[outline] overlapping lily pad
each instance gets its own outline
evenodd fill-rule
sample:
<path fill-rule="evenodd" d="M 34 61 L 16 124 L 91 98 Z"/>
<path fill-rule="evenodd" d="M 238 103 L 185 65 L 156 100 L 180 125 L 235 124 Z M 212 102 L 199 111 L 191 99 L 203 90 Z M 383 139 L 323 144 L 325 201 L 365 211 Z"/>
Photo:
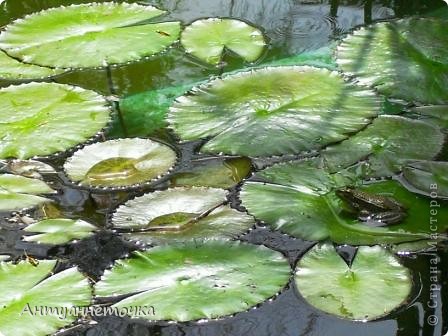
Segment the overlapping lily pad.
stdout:
<path fill-rule="evenodd" d="M 28 336 L 43 336 L 54 333 L 61 328 L 77 320 L 77 314 L 70 314 L 70 308 L 88 306 L 91 300 L 91 289 L 89 283 L 76 268 L 71 268 L 53 275 L 52 273 L 57 261 L 42 260 L 35 264 L 24 261 L 16 264 L 0 262 L 0 286 L 3 290 L 0 294 L 0 334 L 7 336 L 23 335 Z M 54 313 L 56 308 L 63 312 L 64 307 L 68 310 L 68 315 Z M 46 310 L 39 314 L 41 308 Z"/>
<path fill-rule="evenodd" d="M 53 167 L 46 163 L 34 160 L 0 160 L 0 164 L 4 165 L 0 169 L 3 171 L 17 175 L 20 175 L 25 177 L 36 178 L 42 179 L 42 174 L 52 174 L 57 173 Z"/>
<path fill-rule="evenodd" d="M 44 182 L 40 180 L 26 177 L 9 174 L 2 174 L 0 177 L 0 211 L 10 211 L 21 210 L 39 205 L 50 201 L 49 199 L 38 195 L 41 195 L 55 193 L 55 191 Z"/>
<path fill-rule="evenodd" d="M 65 244 L 71 241 L 86 238 L 94 234 L 97 229 L 94 225 L 80 219 L 76 220 L 70 219 L 56 218 L 58 219 L 47 219 L 39 221 L 28 226 L 23 230 L 27 232 L 34 233 L 34 235 L 25 236 L 23 241 L 42 243 L 40 244 L 56 245 Z"/>
<path fill-rule="evenodd" d="M 10 55 L 27 63 L 57 68 L 97 67 L 137 60 L 160 52 L 177 40 L 180 32 L 180 22 L 149 22 L 149 20 L 159 16 L 165 12 L 154 7 L 134 4 L 108 2 L 84 4 L 53 8 L 29 15 L 10 24 L 0 35 L 0 48 L 4 50 Z"/>
<path fill-rule="evenodd" d="M 218 64 L 222 59 L 223 54 L 226 49 L 238 55 L 248 62 L 254 62 L 261 56 L 266 45 L 263 35 L 260 30 L 244 22 L 234 19 L 210 18 L 196 21 L 186 27 L 181 36 L 181 42 L 186 51 L 196 57 L 210 64 Z"/>
<path fill-rule="evenodd" d="M 178 99 L 169 111 L 169 121 L 172 127 L 183 140 L 195 140 L 205 138 L 210 139 L 202 148 L 203 152 L 221 153 L 249 156 L 265 156 L 296 153 L 307 150 L 319 149 L 328 144 L 346 139 L 348 135 L 361 129 L 379 112 L 380 106 L 379 98 L 370 91 L 345 82 L 339 74 L 328 70 L 309 67 L 287 67 L 271 67 L 230 75 L 220 79 L 215 79 L 194 89 Z"/>
<path fill-rule="evenodd" d="M 386 315 L 398 307 L 404 304 L 409 297 L 412 287 L 412 277 L 409 270 L 400 264 L 396 257 L 379 246 L 367 247 L 360 247 L 350 268 L 336 252 L 331 244 L 314 246 L 298 263 L 295 278 L 299 292 L 309 303 L 319 309 L 343 318 L 355 320 L 373 320 Z"/>
<path fill-rule="evenodd" d="M 370 125 L 364 130 L 337 145 L 331 146 L 324 150 L 322 154 L 327 164 L 331 171 L 338 171 L 362 160 L 366 160 L 364 170 L 364 175 L 369 177 L 376 176 L 390 176 L 400 171 L 407 160 L 433 159 L 442 148 L 445 139 L 444 135 L 437 126 L 431 125 L 422 121 L 412 120 L 399 116 L 380 116 Z"/>
<path fill-rule="evenodd" d="M 86 141 L 104 128 L 110 120 L 110 111 L 104 98 L 93 91 L 67 85 L 52 83 L 30 83 L 21 85 L 8 87 L 0 90 L 0 139 L 0 158 L 14 158 L 25 159 L 35 156 L 44 156 L 67 150 L 74 146 Z"/>
<path fill-rule="evenodd" d="M 448 20 L 417 18 L 408 18 L 401 20 L 377 23 L 371 26 L 359 29 L 345 39 L 338 48 L 337 57 L 337 62 L 344 72 L 357 76 L 361 82 L 375 87 L 382 93 L 388 96 L 409 101 L 416 101 L 428 104 L 442 104 L 448 102 L 448 54 L 448 38 L 446 32 L 448 28 Z"/>
<path fill-rule="evenodd" d="M 254 219 L 250 216 L 232 209 L 226 203 L 226 191 L 221 189 L 192 187 L 193 188 L 175 188 L 164 191 L 149 193 L 129 201 L 117 209 L 113 216 L 112 221 L 114 228 L 124 231 L 125 237 L 132 240 L 148 244 L 159 244 L 189 241 L 196 239 L 229 239 L 237 237 L 255 225 Z"/>
<path fill-rule="evenodd" d="M 408 163 L 403 170 L 403 176 L 407 183 L 414 188 L 428 195 L 432 194 L 433 198 L 448 198 L 448 162 L 422 161 L 414 161 Z"/>
<path fill-rule="evenodd" d="M 190 243 L 157 247 L 144 252 L 137 252 L 131 259 L 119 260 L 111 270 L 107 270 L 101 280 L 95 286 L 95 294 L 100 298 L 122 295 L 128 296 L 112 306 L 115 308 L 150 305 L 154 306 L 154 314 L 150 316 L 138 316 L 130 310 L 131 317 L 140 317 L 152 320 L 188 321 L 206 318 L 217 318 L 246 310 L 277 294 L 287 284 L 290 274 L 290 268 L 286 259 L 278 252 L 270 250 L 263 246 L 256 246 L 239 242 L 210 241 L 206 243 Z"/>
<path fill-rule="evenodd" d="M 110 188 L 131 187 L 150 181 L 167 172 L 176 162 L 176 155 L 175 151 L 165 144 L 148 139 L 132 138 L 124 139 L 110 140 L 105 142 L 92 144 L 85 147 L 77 152 L 65 163 L 64 168 L 69 178 L 73 181 L 85 186 Z"/>
<path fill-rule="evenodd" d="M 201 186 L 221 188 L 229 188 L 237 184 L 249 175 L 251 170 L 252 164 L 250 159 L 243 157 L 224 158 L 209 158 L 192 161 L 192 168 L 181 172 L 175 175 L 171 179 L 171 186 Z"/>
<path fill-rule="evenodd" d="M 362 185 L 362 181 L 356 182 L 355 176 L 345 172 L 331 173 L 317 159 L 276 165 L 256 174 L 255 178 L 260 178 L 268 183 L 256 182 L 246 182 L 242 189 L 240 196 L 243 204 L 252 215 L 261 220 L 274 229 L 279 230 L 295 237 L 310 240 L 321 240 L 330 239 L 335 242 L 356 245 L 367 245 L 389 243 L 397 243 L 427 239 L 432 232 L 430 226 L 421 224 L 428 222 L 428 215 L 430 211 L 430 199 L 412 193 L 408 191 L 396 181 L 384 181 Z M 405 209 L 405 216 L 400 222 L 384 227 L 378 227 L 359 220 L 356 214 L 347 213 L 347 203 L 334 192 L 345 186 L 352 186 L 373 196 L 377 195 L 391 198 L 401 204 Z M 437 231 L 443 233 L 448 227 L 448 206 L 442 206 L 438 214 L 440 223 Z"/>

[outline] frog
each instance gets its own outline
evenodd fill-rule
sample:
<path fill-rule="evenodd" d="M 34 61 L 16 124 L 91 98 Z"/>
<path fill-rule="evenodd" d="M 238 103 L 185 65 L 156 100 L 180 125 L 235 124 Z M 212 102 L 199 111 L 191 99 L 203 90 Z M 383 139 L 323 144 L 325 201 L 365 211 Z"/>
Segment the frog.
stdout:
<path fill-rule="evenodd" d="M 358 220 L 362 221 L 371 226 L 378 226 L 378 227 L 391 225 L 400 223 L 407 215 L 407 209 L 403 205 L 393 198 L 370 193 L 356 189 L 352 187 L 345 187 L 336 191 L 336 195 L 347 203 L 352 211 L 352 212 L 356 212 Z"/>

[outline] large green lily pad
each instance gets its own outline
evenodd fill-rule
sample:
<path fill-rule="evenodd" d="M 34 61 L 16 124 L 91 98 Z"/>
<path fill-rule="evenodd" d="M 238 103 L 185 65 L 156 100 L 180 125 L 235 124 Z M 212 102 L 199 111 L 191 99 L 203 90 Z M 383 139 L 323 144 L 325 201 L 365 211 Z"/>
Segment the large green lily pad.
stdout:
<path fill-rule="evenodd" d="M 117 209 L 113 216 L 112 221 L 114 228 L 124 231 L 125 237 L 131 240 L 149 244 L 163 244 L 177 242 L 191 241 L 195 239 L 232 239 L 247 231 L 256 224 L 251 216 L 232 209 L 226 204 L 226 191 L 221 189 L 192 187 L 193 188 L 176 188 L 146 194 L 129 201 Z"/>
<path fill-rule="evenodd" d="M 65 244 L 71 241 L 86 238 L 94 234 L 97 229 L 94 225 L 79 219 L 78 220 L 59 218 L 55 218 L 53 219 L 45 219 L 32 224 L 26 227 L 23 231 L 34 233 L 34 235 L 25 236 L 23 241 L 42 243 L 40 244 L 56 245 Z"/>
<path fill-rule="evenodd" d="M 201 149 L 206 152 L 251 156 L 264 156 L 297 153 L 307 150 L 319 149 L 328 144 L 346 139 L 348 135 L 361 129 L 379 112 L 380 106 L 379 98 L 372 92 L 345 82 L 339 74 L 328 70 L 309 67 L 271 67 L 239 73 L 216 79 L 198 87 L 178 99 L 170 109 L 168 121 L 182 140 L 195 140 L 205 138 L 210 139 Z"/>
<path fill-rule="evenodd" d="M 16 265 L 11 263 L 0 262 L 0 286 L 3 290 L 0 294 L 0 334 L 7 336 L 44 336 L 52 334 L 61 328 L 74 322 L 78 316 L 70 313 L 70 308 L 88 306 L 91 301 L 91 289 L 89 283 L 76 268 L 71 268 L 56 274 L 52 273 L 57 261 L 42 260 L 37 263 L 32 264 L 27 261 L 23 261 Z M 67 315 L 54 313 L 56 309 L 63 312 L 66 307 Z"/>
<path fill-rule="evenodd" d="M 26 177 L 9 174 L 2 174 L 0 177 L 0 211 L 17 211 L 37 206 L 46 202 L 50 202 L 51 200 L 38 195 L 55 193 L 55 191 L 44 182 L 40 180 Z"/>
<path fill-rule="evenodd" d="M 73 156 L 66 161 L 64 168 L 69 178 L 73 181 L 79 183 L 84 186 L 117 188 L 124 187 L 132 187 L 150 181 L 167 172 L 176 162 L 176 152 L 167 145 L 148 139 L 133 138 L 112 140 L 87 146 L 73 154 Z"/>
<path fill-rule="evenodd" d="M 119 308 L 149 305 L 154 307 L 154 316 L 139 316 L 152 320 L 162 320 L 185 321 L 221 317 L 246 310 L 276 295 L 287 284 L 290 274 L 290 267 L 284 256 L 263 246 L 256 246 L 240 242 L 210 241 L 206 243 L 194 242 L 178 245 L 156 247 L 144 252 L 137 252 L 131 259 L 119 260 L 111 270 L 107 270 L 102 278 L 95 286 L 95 294 L 100 298 L 128 295 L 112 306 Z M 134 311 L 132 317 L 138 317 Z"/>
<path fill-rule="evenodd" d="M 245 60 L 249 62 L 254 62 L 261 56 L 266 45 L 263 35 L 258 29 L 244 22 L 234 19 L 210 18 L 206 19 L 198 20 L 186 27 L 181 36 L 181 42 L 187 53 L 189 53 L 205 62 L 217 65 L 222 60 L 223 52 L 227 49 L 240 56 Z"/>
<path fill-rule="evenodd" d="M 433 198 L 441 197 L 442 198 L 448 198 L 448 162 L 422 161 L 412 161 L 407 163 L 403 170 L 403 176 L 407 183 L 414 188 L 428 195 L 432 194 Z"/>
<path fill-rule="evenodd" d="M 67 85 L 52 83 L 31 83 L 4 88 L 0 90 L 0 139 L 0 158 L 14 158 L 25 159 L 35 156 L 44 156 L 67 150 L 74 146 L 84 142 L 95 135 L 106 126 L 110 118 L 110 110 L 105 99 L 93 91 Z"/>
<path fill-rule="evenodd" d="M 448 48 L 448 38 L 446 32 L 448 28 L 448 20 L 417 18 L 408 18 L 402 20 L 383 22 L 359 29 L 345 39 L 338 48 L 337 57 L 337 62 L 344 72 L 355 75 L 361 83 L 373 86 L 386 96 L 430 104 L 442 104 L 448 102 Z"/>
<path fill-rule="evenodd" d="M 98 67 L 138 60 L 146 56 L 150 56 L 163 50 L 177 40 L 180 32 L 180 22 L 172 22 L 151 23 L 147 21 L 160 15 L 164 12 L 154 7 L 134 4 L 107 2 L 109 3 L 92 3 L 53 8 L 29 15 L 10 24 L 0 35 L 0 48 L 4 50 L 10 55 L 25 62 L 49 67 L 64 68 Z"/>
<path fill-rule="evenodd" d="M 306 161 L 279 164 L 258 173 L 254 176 L 267 182 L 246 182 L 242 189 L 240 196 L 244 207 L 254 216 L 263 221 L 272 228 L 286 233 L 298 238 L 309 240 L 322 240 L 329 239 L 340 244 L 365 245 L 405 242 L 426 239 L 432 233 L 428 220 L 428 215 L 430 211 L 430 199 L 412 193 L 407 190 L 396 181 L 383 181 L 367 184 L 357 183 L 354 175 L 342 172 L 336 173 L 330 173 L 317 159 Z M 375 227 L 359 220 L 355 214 L 347 213 L 347 204 L 334 192 L 345 186 L 352 186 L 370 194 L 392 198 L 402 204 L 406 210 L 406 215 L 401 222 L 385 227 Z M 438 214 L 439 221 L 438 232 L 443 233 L 448 227 L 448 207 L 443 205 Z"/>
<path fill-rule="evenodd" d="M 370 125 L 364 130 L 344 141 L 340 143 L 323 150 L 322 154 L 329 168 L 333 171 L 338 171 L 362 160 L 367 160 L 364 164 L 364 176 L 371 177 L 390 176 L 400 171 L 407 160 L 420 160 L 431 159 L 437 155 L 442 148 L 445 139 L 444 135 L 438 127 L 421 121 L 413 120 L 399 116 L 380 116 Z"/>
<path fill-rule="evenodd" d="M 409 270 L 401 264 L 395 256 L 379 246 L 367 247 L 360 247 L 350 268 L 336 252 L 332 244 L 324 244 L 313 247 L 298 263 L 295 278 L 299 292 L 310 304 L 319 309 L 343 318 L 366 321 L 373 320 L 386 315 L 398 307 L 404 304 L 409 297 L 412 287 L 412 277 Z"/>

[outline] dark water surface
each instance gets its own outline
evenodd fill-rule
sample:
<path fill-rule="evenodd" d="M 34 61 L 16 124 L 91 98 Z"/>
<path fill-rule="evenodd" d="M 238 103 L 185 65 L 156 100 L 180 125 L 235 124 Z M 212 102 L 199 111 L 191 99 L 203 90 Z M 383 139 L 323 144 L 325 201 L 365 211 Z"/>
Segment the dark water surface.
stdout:
<path fill-rule="evenodd" d="M 256 308 L 221 320 L 196 323 L 158 323 L 154 324 L 114 317 L 103 318 L 66 331 L 64 335 L 113 336 L 117 335 L 212 336 L 358 336 L 442 336 L 448 331 L 448 305 L 442 306 L 443 301 L 448 301 L 448 249 L 441 248 L 438 254 L 441 259 L 440 267 L 443 290 L 438 297 L 438 307 L 430 309 L 427 304 L 430 293 L 429 271 L 431 255 L 427 254 L 400 256 L 402 262 L 413 270 L 415 287 L 408 304 L 379 321 L 366 323 L 343 320 L 321 312 L 308 305 L 298 293 L 292 281 L 275 299 Z M 144 1 L 126 1 L 150 4 L 169 11 L 168 19 L 175 19 L 187 24 L 199 18 L 218 16 L 240 18 L 261 27 L 270 41 L 270 46 L 261 62 L 267 62 L 325 47 L 357 26 L 373 22 L 411 15 L 423 15 L 443 7 L 444 1 L 403 0 L 377 1 L 255 0 L 148 0 Z M 143 61 L 113 68 L 111 79 L 104 70 L 77 70 L 56 78 L 57 82 L 79 85 L 108 95 L 113 93 L 122 97 L 149 90 L 199 81 L 220 73 L 223 69 L 208 67 L 186 55 L 177 45 L 162 54 Z M 93 237 L 70 246 L 50 248 L 20 242 L 20 235 L 11 223 L 3 219 L 0 228 L 0 254 L 22 255 L 24 248 L 31 255 L 42 258 L 56 257 L 66 261 L 60 267 L 75 264 L 93 279 L 97 279 L 116 259 L 121 258 L 138 248 L 106 230 Z M 116 206 L 137 193 L 119 193 L 95 194 L 74 188 L 61 175 L 53 178 L 54 187 L 62 191 L 55 198 L 62 216 L 79 217 L 106 229 L 108 215 Z M 264 244 L 285 254 L 294 268 L 297 259 L 314 244 L 293 238 L 259 227 L 246 235 L 241 239 L 257 244 Z M 7 0 L 0 5 L 0 25 L 5 25 L 14 19 L 39 10 L 55 6 L 91 2 L 87 0 Z M 190 160 L 196 157 L 194 143 L 180 148 L 184 167 L 188 167 Z M 230 71 L 246 66 L 239 59 L 229 56 L 224 71 Z M 138 191 L 138 193 L 168 188 L 167 182 Z M 432 327 L 426 320 L 431 315 L 436 315 L 440 321 Z M 164 140 L 172 142 L 172 136 L 168 132 L 162 136 Z M 52 164 L 60 168 L 63 161 L 53 160 Z M 237 201 L 230 196 L 234 206 L 238 207 Z M 3 82 L 2 86 L 12 84 Z"/>

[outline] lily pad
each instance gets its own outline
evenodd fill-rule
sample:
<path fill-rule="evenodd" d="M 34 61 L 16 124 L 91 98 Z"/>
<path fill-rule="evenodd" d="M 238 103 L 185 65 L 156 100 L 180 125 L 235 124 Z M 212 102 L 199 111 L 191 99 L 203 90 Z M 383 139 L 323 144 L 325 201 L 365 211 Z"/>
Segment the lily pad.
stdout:
<path fill-rule="evenodd" d="M 430 106 L 420 106 L 410 109 L 410 115 L 415 116 L 420 119 L 428 123 L 430 123 L 440 127 L 446 131 L 448 130 L 448 105 L 434 105 Z"/>
<path fill-rule="evenodd" d="M 0 144 L 0 158 L 12 158 L 27 159 L 34 156 L 44 156 L 67 150 L 74 146 L 84 142 L 95 135 L 105 127 L 110 119 L 110 110 L 105 99 L 93 91 L 67 85 L 52 83 L 31 83 L 4 88 L 0 90 L 0 136 L 2 140 Z"/>
<path fill-rule="evenodd" d="M 187 321 L 208 318 L 216 318 L 244 311 L 276 295 L 287 284 L 290 274 L 290 267 L 284 256 L 263 246 L 257 246 L 239 242 L 210 241 L 206 243 L 190 243 L 157 247 L 144 252 L 136 252 L 133 258 L 125 260 L 119 260 L 111 270 L 107 270 L 101 280 L 95 286 L 95 294 L 100 298 L 125 295 L 125 298 L 112 306 L 120 308 L 152 304 L 155 315 L 142 317 L 153 320 Z M 131 317 L 139 317 L 136 313 L 129 310 Z"/>
<path fill-rule="evenodd" d="M 154 7 L 134 4 L 107 2 L 109 3 L 93 3 L 58 7 L 49 9 L 29 15 L 10 24 L 6 28 L 0 35 L 0 48 L 6 51 L 9 55 L 28 63 L 57 68 L 98 67 L 138 60 L 146 56 L 150 56 L 162 51 L 178 39 L 180 28 L 180 22 L 169 22 L 151 23 L 147 21 L 160 15 L 164 12 Z"/>
<path fill-rule="evenodd" d="M 223 54 L 226 49 L 238 55 L 248 62 L 254 62 L 261 56 L 266 45 L 263 35 L 260 30 L 242 21 L 234 19 L 209 18 L 207 19 L 197 20 L 186 27 L 181 36 L 181 42 L 187 53 L 189 53 L 207 63 L 216 65 L 221 62 Z"/>
<path fill-rule="evenodd" d="M 413 120 L 399 116 L 380 116 L 370 125 L 364 130 L 353 136 L 341 143 L 329 147 L 321 153 L 331 171 L 338 171 L 362 160 L 366 160 L 365 177 L 373 177 L 390 176 L 400 171 L 406 160 L 431 159 L 437 155 L 442 148 L 445 139 L 444 135 L 437 126 L 431 125 L 421 121 Z M 410 136 L 410 129 L 412 132 Z"/>
<path fill-rule="evenodd" d="M 337 253 L 331 244 L 314 246 L 298 263 L 295 278 L 298 290 L 308 303 L 321 310 L 347 319 L 368 321 L 384 316 L 404 304 L 410 295 L 412 287 L 412 277 L 409 270 L 401 264 L 395 256 L 379 246 L 368 247 L 366 246 L 360 247 L 350 268 Z"/>
<path fill-rule="evenodd" d="M 448 162 L 422 161 L 414 161 L 408 163 L 403 170 L 403 176 L 407 183 L 414 188 L 426 194 L 436 196 L 432 198 L 440 197 L 441 198 L 448 198 Z"/>
<path fill-rule="evenodd" d="M 448 43 L 447 30 L 448 32 L 448 20 L 417 18 L 408 18 L 401 20 L 377 23 L 371 26 L 359 29 L 345 39 L 338 48 L 337 55 L 337 62 L 344 72 L 358 77 L 361 83 L 373 86 L 378 89 L 381 93 L 391 97 L 428 104 L 442 104 L 448 102 L 448 51 L 446 47 Z"/>
<path fill-rule="evenodd" d="M 71 241 L 86 238 L 92 236 L 93 232 L 97 230 L 95 226 L 82 220 L 77 220 L 59 218 L 55 219 L 45 219 L 27 226 L 24 231 L 36 234 L 35 235 L 25 236 L 23 241 L 42 243 L 40 244 L 56 245 L 65 244 Z"/>
<path fill-rule="evenodd" d="M 176 152 L 167 145 L 148 139 L 130 138 L 124 139 L 111 140 L 100 143 L 89 145 L 78 151 L 65 163 L 64 168 L 68 176 L 71 180 L 84 186 L 117 188 L 122 187 L 132 187 L 150 181 L 167 172 L 176 162 Z"/>
<path fill-rule="evenodd" d="M 338 73 L 316 68 L 287 66 L 288 67 L 271 67 L 243 72 L 212 80 L 208 83 L 195 88 L 177 100 L 170 110 L 168 119 L 172 127 L 183 140 L 196 140 L 206 138 L 210 140 L 202 147 L 202 152 L 221 153 L 248 156 L 265 156 L 297 153 L 307 150 L 319 149 L 328 144 L 346 139 L 350 133 L 358 131 L 370 122 L 370 118 L 374 117 L 378 114 L 380 107 L 379 97 L 367 89 L 360 88 L 344 81 Z"/>
<path fill-rule="evenodd" d="M 411 193 L 395 181 L 384 181 L 367 184 L 356 184 L 352 176 L 341 173 L 331 173 L 321 165 L 319 160 L 310 160 L 285 164 L 278 164 L 256 174 L 255 177 L 267 182 L 246 182 L 242 189 L 240 196 L 243 205 L 252 215 L 261 220 L 273 229 L 281 231 L 295 237 L 307 240 L 321 240 L 330 239 L 336 243 L 356 245 L 389 244 L 427 239 L 432 232 L 428 220 L 428 215 L 430 211 L 430 200 L 421 196 Z M 385 227 L 376 227 L 366 222 L 360 221 L 356 214 L 347 213 L 347 205 L 345 201 L 336 195 L 336 191 L 345 186 L 353 186 L 359 190 L 370 194 L 390 198 L 402 204 L 405 209 L 406 215 L 401 222 Z M 440 223 L 437 231 L 443 233 L 448 227 L 448 206 L 442 206 L 438 214 Z"/>
<path fill-rule="evenodd" d="M 245 157 L 237 157 L 235 158 L 210 158 L 197 160 L 190 163 L 194 166 L 191 169 L 185 170 L 175 175 L 171 179 L 171 186 L 202 186 L 220 188 L 230 188 L 240 182 L 249 175 L 252 167 L 252 163 L 251 160 Z"/>
<path fill-rule="evenodd" d="M 0 164 L 4 164 L 0 169 L 9 173 L 26 177 L 42 179 L 42 174 L 54 174 L 56 173 L 55 169 L 51 166 L 45 163 L 39 161 L 33 160 L 0 160 Z"/>
<path fill-rule="evenodd" d="M 36 65 L 23 63 L 15 59 L 10 57 L 6 54 L 0 50 L 0 79 L 13 81 L 18 80 L 23 80 L 40 79 L 57 75 L 63 73 L 64 71 L 59 69 L 59 70 L 38 66 Z"/>
<path fill-rule="evenodd" d="M 40 180 L 26 177 L 9 174 L 2 174 L 0 177 L 0 211 L 16 211 L 37 206 L 46 202 L 50 202 L 51 200 L 37 195 L 56 193 L 55 191 L 44 182 Z"/>
<path fill-rule="evenodd" d="M 0 296 L 0 334 L 7 336 L 21 335 L 28 336 L 43 336 L 54 333 L 61 328 L 74 322 L 78 316 L 73 314 L 62 315 L 54 313 L 55 310 L 62 311 L 66 308 L 69 313 L 71 308 L 88 306 L 91 301 L 91 289 L 89 283 L 76 268 L 71 268 L 53 275 L 53 270 L 58 262 L 47 260 L 42 260 L 35 264 L 24 261 L 17 264 L 1 262 L 0 267 L 0 285 L 2 289 Z M 47 312 L 39 313 L 41 309 L 47 309 Z"/>
<path fill-rule="evenodd" d="M 226 204 L 226 191 L 221 189 L 191 187 L 193 188 L 176 188 L 146 194 L 129 201 L 117 209 L 113 216 L 112 221 L 114 228 L 124 231 L 125 237 L 131 240 L 155 245 L 168 243 L 190 241 L 196 239 L 232 239 L 242 234 L 255 225 L 254 219 L 250 216 L 232 209 Z"/>

